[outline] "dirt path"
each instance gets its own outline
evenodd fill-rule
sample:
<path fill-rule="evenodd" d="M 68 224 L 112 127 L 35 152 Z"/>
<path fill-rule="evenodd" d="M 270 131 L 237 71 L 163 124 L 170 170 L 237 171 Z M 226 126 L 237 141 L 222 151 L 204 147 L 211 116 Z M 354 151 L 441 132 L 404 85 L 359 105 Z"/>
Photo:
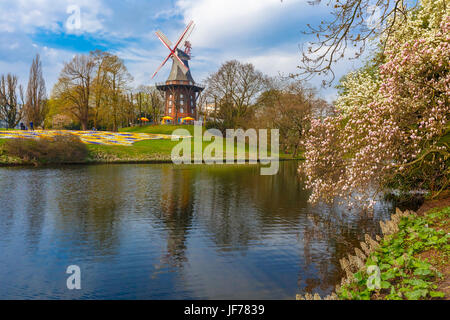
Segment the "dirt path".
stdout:
<path fill-rule="evenodd" d="M 423 214 L 431 209 L 436 208 L 443 208 L 449 206 L 450 206 L 450 192 L 448 192 L 448 194 L 444 197 L 439 199 L 433 200 L 426 200 L 422 205 L 417 211 L 418 216 L 419 215 L 423 215 Z"/>
<path fill-rule="evenodd" d="M 428 259 L 439 272 L 443 274 L 444 278 L 438 284 L 438 291 L 441 291 L 445 293 L 445 299 L 450 301 L 450 257 L 445 255 L 443 257 L 441 252 L 436 252 L 436 250 L 431 250 L 421 254 L 421 258 Z M 418 215 L 423 215 L 430 210 L 436 208 L 442 208 L 450 206 L 450 195 L 446 194 L 445 198 L 434 200 L 425 201 L 423 205 L 419 209 L 417 212 Z M 448 233 L 450 232 L 450 217 L 447 217 L 446 221 L 443 221 L 443 225 L 440 227 Z"/>

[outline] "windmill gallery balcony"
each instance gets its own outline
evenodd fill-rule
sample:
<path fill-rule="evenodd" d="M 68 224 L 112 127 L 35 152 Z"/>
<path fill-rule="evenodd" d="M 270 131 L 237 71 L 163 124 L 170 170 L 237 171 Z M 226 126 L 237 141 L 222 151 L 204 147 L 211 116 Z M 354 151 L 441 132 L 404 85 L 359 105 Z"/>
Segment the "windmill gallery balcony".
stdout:
<path fill-rule="evenodd" d="M 159 82 L 154 85 L 160 90 L 162 89 L 164 92 L 164 87 L 169 86 L 190 86 L 195 87 L 198 89 L 195 91 L 203 91 L 205 87 L 205 85 L 200 83 L 196 83 L 192 81 L 178 80 L 169 80 L 165 82 Z"/>

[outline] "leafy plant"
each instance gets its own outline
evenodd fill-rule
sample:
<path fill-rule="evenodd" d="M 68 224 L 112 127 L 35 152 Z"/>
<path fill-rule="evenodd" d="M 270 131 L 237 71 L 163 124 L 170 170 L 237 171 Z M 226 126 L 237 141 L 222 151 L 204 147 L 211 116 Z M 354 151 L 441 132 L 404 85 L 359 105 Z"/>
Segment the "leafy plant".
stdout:
<path fill-rule="evenodd" d="M 450 213 L 450 207 L 439 210 L 433 210 L 423 217 L 414 215 L 402 218 L 398 225 L 399 231 L 384 238 L 381 242 L 379 248 L 372 253 L 366 260 L 366 267 L 353 274 L 354 281 L 341 287 L 337 294 L 340 299 L 370 299 L 381 298 L 390 300 L 405 299 L 411 300 L 444 298 L 445 294 L 437 290 L 436 282 L 443 276 L 429 261 L 421 259 L 419 255 L 424 252 L 431 250 L 438 252 L 444 258 L 450 256 L 450 234 L 441 228 L 447 224 Z M 367 281 L 369 277 L 366 271 L 367 267 L 376 264 L 380 270 L 381 284 L 379 289 L 368 290 Z"/>

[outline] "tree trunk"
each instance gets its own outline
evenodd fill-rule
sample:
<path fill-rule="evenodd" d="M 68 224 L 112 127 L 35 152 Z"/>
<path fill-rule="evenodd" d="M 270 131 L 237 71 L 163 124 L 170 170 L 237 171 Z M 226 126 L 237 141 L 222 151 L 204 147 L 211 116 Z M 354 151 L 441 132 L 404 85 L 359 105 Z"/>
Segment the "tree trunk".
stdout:
<path fill-rule="evenodd" d="M 87 131 L 88 129 L 88 120 L 86 119 L 81 119 L 80 124 L 81 122 L 81 127 L 82 131 Z"/>

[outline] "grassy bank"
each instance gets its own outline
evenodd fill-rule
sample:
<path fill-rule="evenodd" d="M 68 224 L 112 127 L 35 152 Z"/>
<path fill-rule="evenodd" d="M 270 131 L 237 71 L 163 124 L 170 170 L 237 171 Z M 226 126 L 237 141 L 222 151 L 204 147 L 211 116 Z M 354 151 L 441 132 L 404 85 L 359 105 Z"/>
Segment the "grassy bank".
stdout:
<path fill-rule="evenodd" d="M 123 146 L 95 145 L 91 144 L 87 145 L 89 152 L 88 156 L 83 163 L 109 163 L 132 162 L 171 162 L 171 153 L 173 149 L 180 142 L 168 140 L 146 140 L 137 142 L 131 146 Z M 124 132 L 162 134 L 172 134 L 175 129 L 186 129 L 192 136 L 194 133 L 194 127 L 191 125 L 176 126 L 170 125 L 159 125 L 155 126 L 149 126 L 135 127 L 120 129 Z M 16 157 L 12 157 L 5 152 L 2 147 L 6 140 L 0 138 L 0 165 L 28 165 L 28 162 Z M 248 146 L 243 150 L 235 146 L 235 154 L 237 155 L 239 151 L 244 151 L 248 160 Z M 292 156 L 288 154 L 281 154 L 279 159 L 292 159 Z M 212 142 L 203 142 L 203 151 Z M 225 153 L 226 139 L 218 138 L 223 140 L 223 149 Z M 191 149 L 192 155 L 194 152 L 194 144 L 192 141 Z"/>
<path fill-rule="evenodd" d="M 132 147 L 124 146 L 88 145 L 90 153 L 89 162 L 121 162 L 158 161 L 170 161 L 172 149 L 181 142 L 166 140 L 146 140 L 144 141 L 136 142 Z M 237 157 L 239 151 L 246 153 L 246 159 L 248 159 L 249 149 L 246 145 L 245 150 L 242 148 L 238 148 L 235 144 L 234 152 Z M 288 159 L 292 159 L 291 155 L 282 154 L 278 157 L 283 160 Z M 205 148 L 212 143 L 210 142 L 202 142 L 202 151 L 205 151 Z M 226 144 L 226 140 L 222 138 L 223 142 L 223 151 L 225 157 Z M 192 158 L 194 158 L 194 143 L 192 140 L 191 147 Z"/>
<path fill-rule="evenodd" d="M 7 154 L 3 149 L 3 145 L 5 144 L 6 140 L 4 139 L 0 139 L 0 166 L 26 165 L 30 165 L 32 163 L 29 163 L 17 157 L 12 156 Z"/>
<path fill-rule="evenodd" d="M 94 159 L 112 158 L 116 158 L 120 160 L 129 160 L 133 161 L 146 160 L 170 160 L 172 148 L 179 143 L 168 140 L 151 140 L 134 143 L 133 147 L 99 146 L 89 146 L 90 150 L 92 150 L 92 155 Z M 194 135 L 194 125 L 150 125 L 148 126 L 139 126 L 120 129 L 121 132 L 143 133 L 158 134 L 164 134 L 171 135 L 176 129 L 184 129 L 190 132 L 190 136 Z M 279 159 L 294 159 L 291 154 L 279 154 Z M 208 145 L 212 142 L 203 142 L 203 151 Z M 223 142 L 223 149 L 225 153 L 226 140 L 222 138 Z M 248 153 L 249 149 L 247 145 L 245 148 L 246 157 L 248 158 Z M 237 154 L 240 149 L 235 145 L 235 154 Z M 194 148 L 193 143 L 191 148 L 193 153 Z M 202 132 L 204 132 L 206 128 L 202 127 Z M 268 152 L 270 156 L 270 145 Z M 296 159 L 301 159 L 301 157 L 297 157 Z"/>
<path fill-rule="evenodd" d="M 399 212 L 393 216 L 391 221 L 380 224 L 385 238 L 380 238 L 376 241 L 367 236 L 365 242 L 361 243 L 361 248 L 356 248 L 354 256 L 350 255 L 340 260 L 341 266 L 346 275 L 336 288 L 335 292 L 326 299 L 353 300 L 417 300 L 450 299 L 450 206 L 429 210 L 422 214 L 418 214 L 411 211 Z M 297 299 L 319 299 L 320 297 L 307 294 L 303 297 L 298 295 Z"/>
<path fill-rule="evenodd" d="M 180 129 L 184 129 L 188 131 L 189 131 L 190 135 L 194 135 L 194 126 L 192 125 L 149 125 L 147 126 L 137 126 L 133 127 L 123 128 L 118 131 L 122 132 L 139 133 L 160 134 L 164 134 L 171 135 L 175 130 Z M 204 131 L 204 126 L 203 129 Z"/>
<path fill-rule="evenodd" d="M 432 209 L 423 216 L 419 216 L 415 214 L 402 218 L 398 225 L 398 231 L 391 235 L 386 236 L 380 243 L 379 247 L 367 258 L 365 268 L 353 274 L 355 281 L 342 287 L 337 293 L 341 299 L 371 299 L 396 300 L 401 299 L 416 300 L 420 299 L 449 298 L 448 286 L 450 246 L 450 206 L 443 209 Z M 381 273 L 380 289 L 370 290 L 367 285 L 369 277 L 365 269 L 372 265 L 379 266 Z"/>
<path fill-rule="evenodd" d="M 180 142 L 168 140 L 145 140 L 137 142 L 131 146 L 118 146 L 96 145 L 88 145 L 89 153 L 89 157 L 88 162 L 108 162 L 147 161 L 170 161 L 171 149 Z"/>

